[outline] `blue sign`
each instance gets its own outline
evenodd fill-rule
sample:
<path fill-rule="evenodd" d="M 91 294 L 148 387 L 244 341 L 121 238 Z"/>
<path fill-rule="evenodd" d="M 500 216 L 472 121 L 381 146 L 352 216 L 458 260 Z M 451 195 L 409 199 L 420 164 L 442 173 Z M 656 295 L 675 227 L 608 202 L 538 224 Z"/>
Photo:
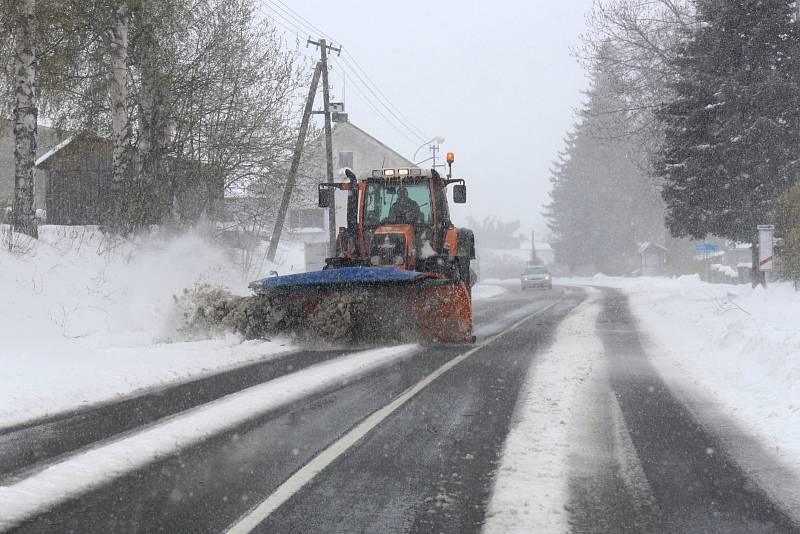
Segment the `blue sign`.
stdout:
<path fill-rule="evenodd" d="M 703 243 L 695 246 L 696 252 L 714 252 L 719 250 L 719 246 L 715 244 L 711 243 Z"/>

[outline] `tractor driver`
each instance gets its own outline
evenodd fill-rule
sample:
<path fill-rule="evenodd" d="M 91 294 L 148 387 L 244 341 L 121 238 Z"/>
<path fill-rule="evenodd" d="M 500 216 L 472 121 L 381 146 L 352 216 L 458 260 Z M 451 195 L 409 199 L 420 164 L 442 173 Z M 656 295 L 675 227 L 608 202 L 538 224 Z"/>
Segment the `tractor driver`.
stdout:
<path fill-rule="evenodd" d="M 410 198 L 407 189 L 401 186 L 398 192 L 398 198 L 391 207 L 387 219 L 390 223 L 400 223 L 413 224 L 421 222 L 423 218 L 421 210 L 417 202 Z"/>

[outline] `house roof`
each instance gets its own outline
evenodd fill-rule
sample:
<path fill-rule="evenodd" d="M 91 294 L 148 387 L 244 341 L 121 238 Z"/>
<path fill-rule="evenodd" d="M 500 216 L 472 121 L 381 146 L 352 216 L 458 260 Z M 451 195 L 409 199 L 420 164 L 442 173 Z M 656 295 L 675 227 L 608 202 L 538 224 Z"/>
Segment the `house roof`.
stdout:
<path fill-rule="evenodd" d="M 39 166 L 68 145 L 74 140 L 74 136 L 70 136 L 65 139 L 53 147 L 51 149 L 35 160 L 35 166 Z"/>
<path fill-rule="evenodd" d="M 647 241 L 640 244 L 638 249 L 640 254 L 644 253 L 651 248 L 655 248 L 663 252 L 667 252 L 666 247 L 657 243 Z"/>
<path fill-rule="evenodd" d="M 351 122 L 340 122 L 334 123 L 334 131 L 343 128 L 351 128 L 360 134 L 368 138 L 405 162 L 405 164 L 411 167 L 415 166 L 414 162 L 413 162 L 375 137 Z"/>

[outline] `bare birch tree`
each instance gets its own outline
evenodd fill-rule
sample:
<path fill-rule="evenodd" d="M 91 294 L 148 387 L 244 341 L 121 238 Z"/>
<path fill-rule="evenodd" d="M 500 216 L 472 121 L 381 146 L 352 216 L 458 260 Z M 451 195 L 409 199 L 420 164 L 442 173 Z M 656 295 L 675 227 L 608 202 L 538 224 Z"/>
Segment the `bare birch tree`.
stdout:
<path fill-rule="evenodd" d="M 127 6 L 123 0 L 115 10 L 113 27 L 110 34 L 111 66 L 111 79 L 110 94 L 112 122 L 113 162 L 113 180 L 115 184 L 121 184 L 126 178 L 130 140 L 130 131 L 128 107 L 128 73 L 127 69 L 128 53 L 128 35 L 129 19 Z"/>
<path fill-rule="evenodd" d="M 19 0 L 16 29 L 14 89 L 15 96 L 14 117 L 15 157 L 15 173 L 14 198 L 12 212 L 12 221 L 14 230 L 38 238 L 34 208 L 34 169 L 37 145 L 37 132 L 38 110 L 36 102 L 36 68 L 35 35 L 36 24 L 35 11 L 35 0 Z"/>

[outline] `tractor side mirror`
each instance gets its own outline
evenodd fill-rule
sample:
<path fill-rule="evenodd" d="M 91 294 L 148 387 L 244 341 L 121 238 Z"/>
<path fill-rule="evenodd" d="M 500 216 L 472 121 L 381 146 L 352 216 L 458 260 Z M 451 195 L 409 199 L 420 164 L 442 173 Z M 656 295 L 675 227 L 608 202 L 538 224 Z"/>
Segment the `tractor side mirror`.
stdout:
<path fill-rule="evenodd" d="M 334 192 L 333 190 L 327 187 L 319 187 L 318 192 L 318 206 L 322 208 L 326 208 L 330 207 L 332 203 L 332 199 Z"/>
<path fill-rule="evenodd" d="M 466 203 L 467 199 L 467 192 L 465 184 L 456 184 L 453 189 L 453 201 L 456 203 Z"/>

